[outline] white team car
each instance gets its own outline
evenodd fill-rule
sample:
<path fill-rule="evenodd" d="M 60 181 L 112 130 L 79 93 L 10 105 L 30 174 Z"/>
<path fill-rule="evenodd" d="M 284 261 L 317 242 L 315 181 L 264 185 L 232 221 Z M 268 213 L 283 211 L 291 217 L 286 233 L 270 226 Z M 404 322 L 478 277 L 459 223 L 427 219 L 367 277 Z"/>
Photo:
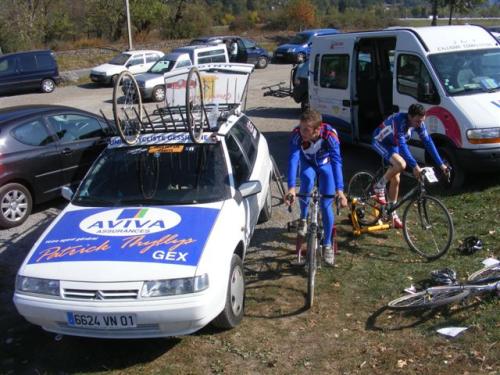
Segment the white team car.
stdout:
<path fill-rule="evenodd" d="M 97 160 L 74 194 L 66 188 L 65 195 L 72 200 L 35 244 L 18 271 L 14 300 L 17 311 L 30 322 L 52 332 L 69 335 L 105 338 L 137 338 L 182 335 L 191 333 L 212 322 L 219 327 L 232 328 L 243 318 L 245 291 L 243 260 L 256 224 L 268 220 L 271 215 L 271 188 L 272 164 L 266 140 L 245 114 L 231 114 L 213 134 L 204 133 L 202 143 L 192 143 L 187 132 L 177 130 L 166 133 L 141 134 L 137 144 L 130 147 L 115 137 Z"/>

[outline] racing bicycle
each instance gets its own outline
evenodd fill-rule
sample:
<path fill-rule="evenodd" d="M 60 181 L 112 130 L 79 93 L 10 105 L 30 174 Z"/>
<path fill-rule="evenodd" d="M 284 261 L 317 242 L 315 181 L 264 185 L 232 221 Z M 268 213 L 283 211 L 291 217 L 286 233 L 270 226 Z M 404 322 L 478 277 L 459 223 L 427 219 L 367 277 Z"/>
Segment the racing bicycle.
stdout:
<path fill-rule="evenodd" d="M 434 260 L 444 255 L 450 247 L 455 233 L 451 216 L 446 207 L 440 200 L 426 193 L 426 182 L 433 183 L 437 182 L 437 178 L 432 167 L 423 167 L 421 176 L 416 185 L 395 204 L 382 204 L 377 201 L 373 191 L 374 185 L 383 174 L 385 167 L 381 167 L 375 176 L 369 172 L 365 171 L 358 172 L 350 179 L 347 190 L 350 203 L 350 216 L 353 227 L 353 233 L 358 236 L 362 233 L 373 232 L 390 229 L 389 220 L 397 209 L 407 203 L 403 215 L 403 232 L 404 238 L 411 250 L 428 260 Z"/>
<path fill-rule="evenodd" d="M 409 310 L 430 309 L 462 301 L 467 298 L 479 295 L 492 293 L 500 296 L 500 263 L 484 268 L 470 275 L 466 284 L 458 285 L 430 287 L 422 291 L 400 297 L 388 303 L 388 308 L 395 310 Z"/>

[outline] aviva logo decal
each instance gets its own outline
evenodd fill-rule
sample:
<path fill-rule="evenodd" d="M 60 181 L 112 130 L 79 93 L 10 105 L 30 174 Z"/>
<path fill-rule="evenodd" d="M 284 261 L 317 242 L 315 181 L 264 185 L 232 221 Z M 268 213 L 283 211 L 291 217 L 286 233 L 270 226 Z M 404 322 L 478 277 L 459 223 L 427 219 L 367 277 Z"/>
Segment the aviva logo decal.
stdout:
<path fill-rule="evenodd" d="M 81 230 L 94 235 L 113 236 L 126 236 L 143 235 L 161 232 L 176 226 L 181 222 L 181 218 L 179 214 L 169 210 L 157 208 L 143 208 L 133 209 L 130 208 L 126 209 L 116 209 L 100 212 L 90 216 L 81 221 L 79 226 Z"/>

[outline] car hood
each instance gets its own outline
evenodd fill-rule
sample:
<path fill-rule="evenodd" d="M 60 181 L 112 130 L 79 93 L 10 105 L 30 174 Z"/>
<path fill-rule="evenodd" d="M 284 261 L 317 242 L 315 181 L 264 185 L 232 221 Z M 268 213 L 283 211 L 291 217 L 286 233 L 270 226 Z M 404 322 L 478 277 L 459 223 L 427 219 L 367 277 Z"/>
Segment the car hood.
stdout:
<path fill-rule="evenodd" d="M 478 128 L 489 127 L 500 127 L 500 91 L 492 93 L 485 93 L 462 96 L 454 96 L 453 98 L 458 106 L 473 125 Z"/>
<path fill-rule="evenodd" d="M 143 73 L 135 76 L 135 78 L 138 83 L 139 84 L 143 84 L 147 86 L 160 84 L 164 82 L 164 78 L 163 74 L 149 73 Z"/>
<path fill-rule="evenodd" d="M 204 205 L 188 206 L 130 207 L 124 208 L 107 207 L 103 208 L 85 208 L 69 205 L 39 239 L 30 252 L 19 272 L 21 275 L 41 278 L 88 282 L 108 282 L 162 279 L 193 276 L 223 205 L 223 201 Z"/>
<path fill-rule="evenodd" d="M 91 72 L 102 73 L 107 73 L 107 75 L 117 74 L 125 70 L 125 66 L 110 64 L 106 63 L 101 65 L 100 65 L 91 69 Z"/>

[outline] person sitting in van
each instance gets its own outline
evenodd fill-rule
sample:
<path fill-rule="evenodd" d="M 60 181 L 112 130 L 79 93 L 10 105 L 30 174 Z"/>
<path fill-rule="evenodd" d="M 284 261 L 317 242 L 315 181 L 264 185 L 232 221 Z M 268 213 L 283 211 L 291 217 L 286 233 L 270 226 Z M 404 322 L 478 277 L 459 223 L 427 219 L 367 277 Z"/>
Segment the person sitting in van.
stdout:
<path fill-rule="evenodd" d="M 407 142 L 411 137 L 413 131 L 416 131 L 423 143 L 426 150 L 432 157 L 436 164 L 439 165 L 444 173 L 448 174 L 448 168 L 441 158 L 431 138 L 428 133 L 424 122 L 425 118 L 425 108 L 420 104 L 416 103 L 409 106 L 408 113 L 402 112 L 390 115 L 387 119 L 382 122 L 373 134 L 372 145 L 376 152 L 380 154 L 383 158 L 390 166 L 382 177 L 374 186 L 374 191 L 377 201 L 381 204 L 387 204 L 385 196 L 385 188 L 387 183 L 390 182 L 388 196 L 390 205 L 396 203 L 398 197 L 400 178 L 400 173 L 405 170 L 407 164 L 411 167 L 416 178 L 420 178 L 421 170 L 409 149 Z M 394 210 L 392 219 L 394 228 L 402 229 L 403 225 L 396 212 Z"/>
<path fill-rule="evenodd" d="M 230 61 L 234 62 L 237 61 L 238 49 L 238 44 L 236 39 L 233 39 L 230 45 Z"/>
<path fill-rule="evenodd" d="M 291 134 L 288 164 L 288 193 L 286 197 L 287 204 L 291 204 L 295 201 L 297 172 L 300 164 L 300 194 L 310 194 L 314 186 L 317 177 L 319 189 L 320 194 L 331 195 L 336 194 L 342 207 L 347 207 L 347 200 L 343 192 L 342 158 L 340 151 L 340 143 L 336 132 L 329 124 L 323 123 L 319 112 L 312 110 L 307 110 L 301 115 L 299 126 L 295 127 Z M 332 207 L 333 199 L 321 197 L 321 205 L 324 234 L 323 239 L 323 253 L 325 262 L 329 265 L 334 265 L 334 252 L 332 248 L 332 231 L 334 223 L 334 213 Z M 306 220 L 309 204 L 309 199 L 299 199 L 300 217 L 297 234 L 305 237 L 307 230 Z"/>

